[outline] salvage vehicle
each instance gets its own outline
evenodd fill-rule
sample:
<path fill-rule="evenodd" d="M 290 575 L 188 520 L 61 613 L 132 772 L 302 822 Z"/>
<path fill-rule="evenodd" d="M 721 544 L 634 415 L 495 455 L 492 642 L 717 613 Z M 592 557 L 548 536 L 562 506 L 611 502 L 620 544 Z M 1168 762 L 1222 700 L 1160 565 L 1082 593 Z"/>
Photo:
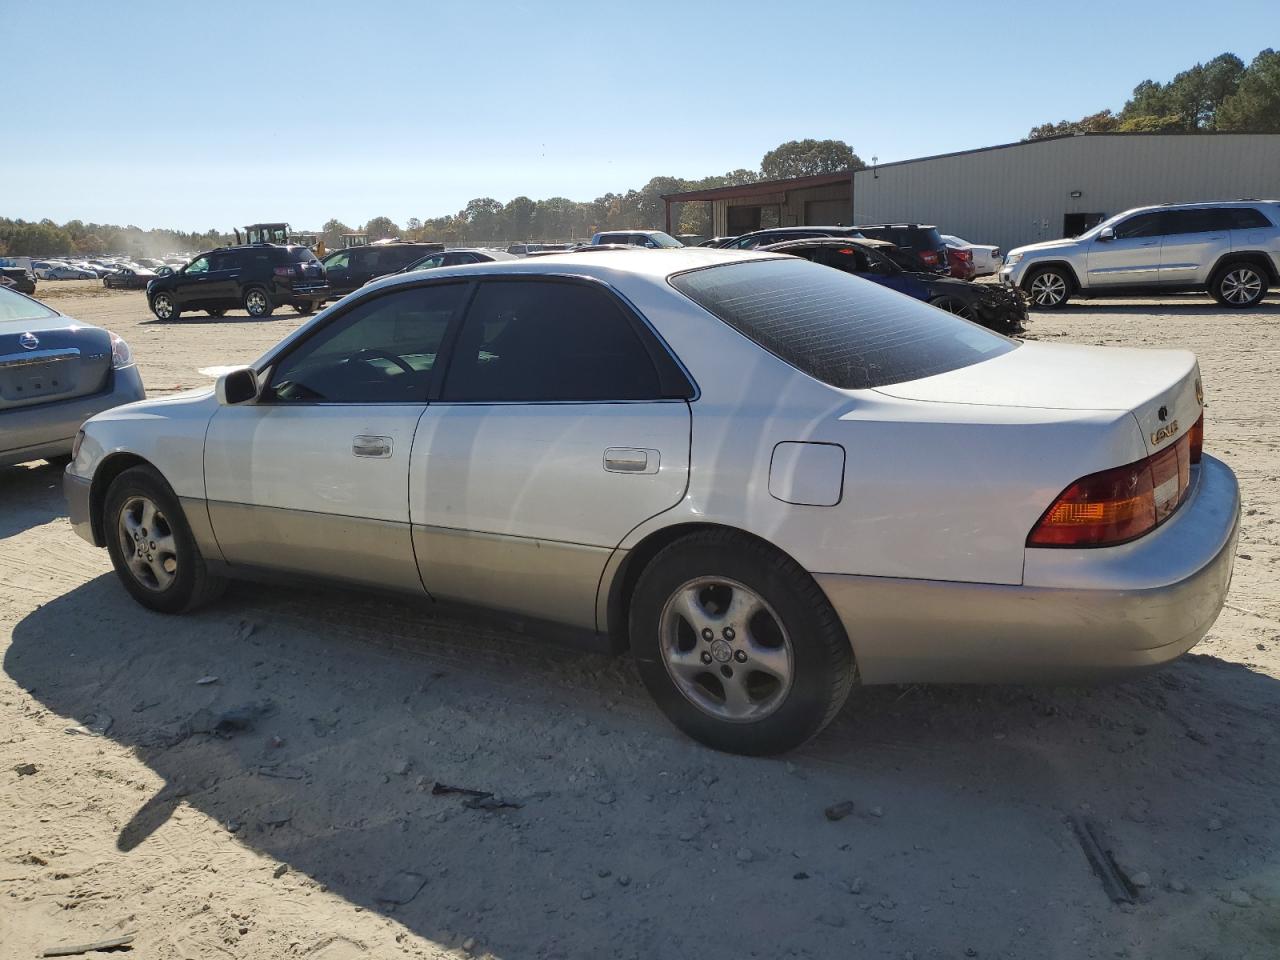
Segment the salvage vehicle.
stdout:
<path fill-rule="evenodd" d="M 496 609 L 529 625 L 552 623 L 633 655 L 656 704 L 683 731 L 717 749 L 756 754 L 786 751 L 819 732 L 858 683 L 1054 681 L 1119 673 L 1166 663 L 1195 645 L 1219 615 L 1231 576 L 1239 514 L 1238 482 L 1226 464 L 1204 454 L 1201 373 L 1191 352 L 1018 342 L 840 270 L 773 253 L 685 248 L 574 253 L 397 275 L 368 286 L 294 331 L 251 366 L 224 372 L 211 388 L 106 412 L 85 423 L 63 483 L 75 532 L 108 552 L 123 588 L 147 609 L 187 612 L 217 597 L 228 577 L 307 577 L 400 592 L 431 602 Z"/>
<path fill-rule="evenodd" d="M 44 272 L 43 279 L 50 280 L 71 280 L 98 279 L 97 274 L 89 269 L 65 264 L 56 264 L 48 267 Z"/>
<path fill-rule="evenodd" d="M 1101 222 L 1078 237 L 1032 244 L 1011 250 L 999 275 L 1003 282 L 1019 286 L 1028 293 L 1034 307 L 1059 310 L 1073 297 L 1160 295 L 1173 292 L 1206 291 L 1223 306 L 1240 310 L 1260 305 L 1270 286 L 1280 282 L 1280 200 L 1170 204 L 1131 209 Z"/>
<path fill-rule="evenodd" d="M 228 310 L 242 308 L 252 317 L 268 317 L 280 305 L 287 304 L 300 314 L 309 314 L 325 301 L 329 293 L 325 269 L 310 250 L 300 246 L 259 243 L 215 249 L 199 255 L 181 269 L 151 279 L 146 287 L 150 309 L 157 318 L 166 321 L 179 319 L 182 311 L 203 309 L 209 316 L 222 317 Z"/>
<path fill-rule="evenodd" d="M 912 251 L 933 271 L 945 275 L 950 273 L 949 248 L 937 228 L 931 225 L 908 223 L 876 224 L 858 225 L 854 228 L 865 237 L 890 242 L 900 249 Z"/>
<path fill-rule="evenodd" d="M 594 246 L 603 245 L 620 245 L 647 248 L 678 248 L 684 245 L 679 240 L 660 230 L 609 230 L 595 233 L 589 243 Z"/>
<path fill-rule="evenodd" d="M 725 249 L 754 249 L 764 246 L 794 240 L 828 237 L 862 238 L 863 234 L 854 228 L 842 226 L 805 226 L 803 227 L 766 228 L 749 232 L 735 237 L 726 237 L 712 245 Z"/>
<path fill-rule="evenodd" d="M 975 284 L 942 276 L 925 268 L 914 253 L 900 250 L 885 241 L 830 238 L 783 242 L 758 248 L 763 251 L 791 254 L 862 277 L 1001 333 L 1014 334 L 1022 331 L 1027 320 L 1026 296 L 1014 288 L 997 284 Z"/>
<path fill-rule="evenodd" d="M 1003 258 L 999 246 L 974 244 L 953 235 L 941 235 L 948 248 L 950 259 L 955 259 L 956 254 L 968 254 L 968 260 L 973 269 L 971 275 L 962 279 L 970 279 L 997 274 L 1003 264 Z"/>
<path fill-rule="evenodd" d="M 0 266 L 0 275 L 11 282 L 11 286 L 19 292 L 30 295 L 35 293 L 36 287 L 36 279 L 33 273 L 24 267 L 12 266 Z"/>
<path fill-rule="evenodd" d="M 158 277 L 172 274 L 172 270 L 163 266 L 159 269 L 168 273 L 140 267 L 136 268 L 122 267 L 102 277 L 103 287 L 110 289 L 118 289 L 135 290 L 146 289 L 149 283 Z"/>
<path fill-rule="evenodd" d="M 69 455 L 81 424 L 97 412 L 145 398 L 145 392 L 128 343 L 109 331 L 82 323 L 8 287 L 0 286 L 0 466 Z"/>

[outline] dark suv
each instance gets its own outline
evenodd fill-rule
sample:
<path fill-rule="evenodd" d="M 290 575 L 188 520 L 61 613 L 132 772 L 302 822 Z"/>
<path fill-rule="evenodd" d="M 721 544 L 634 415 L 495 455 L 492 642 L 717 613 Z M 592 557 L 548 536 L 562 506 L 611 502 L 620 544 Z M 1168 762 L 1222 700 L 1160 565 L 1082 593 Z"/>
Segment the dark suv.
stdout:
<path fill-rule="evenodd" d="M 438 242 L 384 241 L 340 250 L 327 255 L 323 262 L 328 283 L 327 300 L 336 300 L 354 291 L 375 278 L 398 272 L 410 264 L 430 254 L 443 251 L 443 244 Z"/>
<path fill-rule="evenodd" d="M 310 313 L 326 300 L 328 290 L 323 266 L 309 249 L 302 246 L 261 244 L 221 248 L 198 255 L 180 270 L 150 281 L 147 286 L 148 303 L 155 316 L 162 320 L 174 320 L 184 311 L 202 310 L 215 317 L 222 317 L 229 309 L 244 309 L 253 317 L 268 317 L 276 307 L 287 304 L 303 315 Z"/>
<path fill-rule="evenodd" d="M 887 241 L 900 249 L 913 251 L 931 271 L 943 274 L 950 274 L 950 268 L 946 244 L 937 228 L 931 225 L 899 223 L 885 224 L 859 225 L 853 228 L 867 238 Z"/>

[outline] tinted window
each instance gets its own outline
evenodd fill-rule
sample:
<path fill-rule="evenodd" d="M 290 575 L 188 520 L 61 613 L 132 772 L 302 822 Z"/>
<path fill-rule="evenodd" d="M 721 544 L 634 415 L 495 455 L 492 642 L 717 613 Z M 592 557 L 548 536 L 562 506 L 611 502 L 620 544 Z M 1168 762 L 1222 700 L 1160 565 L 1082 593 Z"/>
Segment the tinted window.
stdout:
<path fill-rule="evenodd" d="M 846 273 L 792 258 L 724 265 L 690 272 L 671 278 L 673 286 L 755 342 L 802 371 L 833 386 L 848 389 L 864 389 L 931 376 L 999 356 L 1017 347 L 1015 343 L 955 316 Z"/>
<path fill-rule="evenodd" d="M 1117 239 L 1153 237 L 1159 236 L 1163 234 L 1162 223 L 1165 213 L 1161 211 L 1157 211 L 1136 215 L 1114 226 L 1114 234 Z"/>
<path fill-rule="evenodd" d="M 305 263 L 317 260 L 313 252 L 305 247 L 295 247 L 288 250 L 288 258 L 291 262 L 298 263 Z"/>
<path fill-rule="evenodd" d="M 202 274 L 208 272 L 210 268 L 210 259 L 206 255 L 195 259 L 185 268 L 184 273 L 189 274 Z"/>
<path fill-rule="evenodd" d="M 327 271 L 348 269 L 350 264 L 350 253 L 345 251 L 327 257 L 323 262 Z"/>
<path fill-rule="evenodd" d="M 1193 209 L 1169 211 L 1166 216 L 1165 234 L 1187 234 L 1223 231 L 1231 229 L 1233 221 L 1230 210 L 1210 208 L 1197 208 Z"/>
<path fill-rule="evenodd" d="M 397 290 L 361 301 L 344 315 L 307 340 L 280 362 L 267 395 L 279 402 L 387 403 L 425 402 L 437 354 L 450 318 L 461 304 L 467 287 L 464 283 Z"/>
<path fill-rule="evenodd" d="M 443 390 L 443 399 L 458 401 L 571 401 L 652 399 L 661 396 L 658 375 L 644 345 L 616 301 L 606 292 L 580 283 L 521 281 L 485 283 L 480 287 L 460 334 Z"/>
<path fill-rule="evenodd" d="M 1231 227 L 1237 229 L 1246 229 L 1273 226 L 1266 216 L 1259 210 L 1251 208 L 1228 208 L 1227 212 L 1231 219 Z"/>

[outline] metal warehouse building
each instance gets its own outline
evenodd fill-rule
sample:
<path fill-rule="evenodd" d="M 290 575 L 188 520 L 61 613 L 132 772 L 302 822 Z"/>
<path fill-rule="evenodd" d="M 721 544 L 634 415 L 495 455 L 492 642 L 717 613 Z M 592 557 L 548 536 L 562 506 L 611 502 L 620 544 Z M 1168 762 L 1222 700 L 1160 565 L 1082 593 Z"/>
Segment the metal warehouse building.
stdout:
<path fill-rule="evenodd" d="M 1132 207 L 1150 204 L 1248 198 L 1280 198 L 1280 134 L 1130 134 L 1068 135 L 879 165 L 854 173 L 852 223 L 915 222 L 931 224 L 974 243 L 997 244 L 1006 250 L 1027 243 L 1077 235 L 1106 217 Z"/>

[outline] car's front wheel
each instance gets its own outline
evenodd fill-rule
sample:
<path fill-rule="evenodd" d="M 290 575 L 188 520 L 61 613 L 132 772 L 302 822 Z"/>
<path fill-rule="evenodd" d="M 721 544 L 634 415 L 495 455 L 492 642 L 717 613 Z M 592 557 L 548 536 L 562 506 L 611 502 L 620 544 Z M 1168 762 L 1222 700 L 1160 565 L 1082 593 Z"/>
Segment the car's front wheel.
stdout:
<path fill-rule="evenodd" d="M 794 561 L 757 540 L 733 531 L 706 531 L 686 536 L 660 551 L 644 569 L 635 587 L 630 606 L 630 644 L 646 687 L 667 717 L 688 735 L 717 750 L 754 755 L 774 754 L 794 748 L 818 733 L 834 717 L 847 697 L 855 677 L 852 649 L 840 621 L 816 581 Z"/>
<path fill-rule="evenodd" d="M 179 613 L 194 609 L 217 598 L 225 587 L 225 581 L 208 572 L 176 495 L 159 474 L 150 467 L 138 466 L 124 471 L 111 482 L 105 499 L 103 522 L 108 551 L 117 574 L 127 591 L 142 605 L 162 613 Z"/>
<path fill-rule="evenodd" d="M 1241 261 L 1227 264 L 1218 271 L 1210 285 L 1210 292 L 1217 301 L 1227 307 L 1242 309 L 1255 306 L 1262 301 L 1269 287 L 1268 279 L 1256 264 Z"/>
<path fill-rule="evenodd" d="M 950 312 L 967 320 L 974 321 L 976 317 L 972 306 L 952 296 L 938 296 L 929 301 L 931 305 Z"/>
<path fill-rule="evenodd" d="M 176 319 L 180 316 L 180 311 L 172 294 L 165 292 L 159 292 L 152 297 L 151 304 L 152 313 L 159 319 L 166 321 Z"/>
<path fill-rule="evenodd" d="M 273 312 L 274 307 L 266 291 L 258 287 L 254 287 L 245 292 L 243 302 L 244 309 L 250 316 L 258 318 L 269 316 Z"/>
<path fill-rule="evenodd" d="M 1023 286 L 1033 306 L 1043 309 L 1058 309 L 1066 305 L 1073 291 L 1073 280 L 1063 269 L 1056 267 L 1046 267 L 1032 271 L 1025 280 Z"/>

